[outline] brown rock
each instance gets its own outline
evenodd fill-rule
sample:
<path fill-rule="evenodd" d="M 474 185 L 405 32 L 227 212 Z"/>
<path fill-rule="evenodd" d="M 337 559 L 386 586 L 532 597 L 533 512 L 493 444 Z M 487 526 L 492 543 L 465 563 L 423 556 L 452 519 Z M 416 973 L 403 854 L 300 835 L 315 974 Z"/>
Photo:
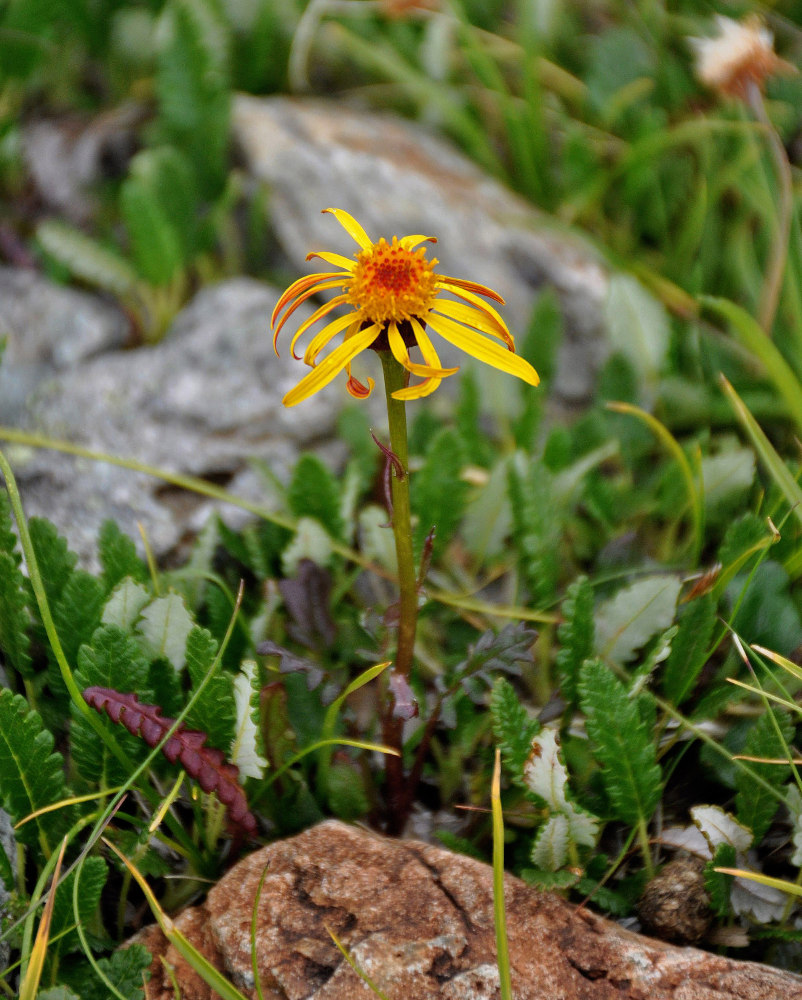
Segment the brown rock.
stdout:
<path fill-rule="evenodd" d="M 499 996 L 493 913 L 492 872 L 487 865 L 424 843 L 386 839 L 331 820 L 296 837 L 270 845 L 242 860 L 214 887 L 204 905 L 183 912 L 175 923 L 247 996 L 255 996 L 250 954 L 251 912 L 259 880 L 268 868 L 259 905 L 256 950 L 263 995 L 274 1000 L 352 1000 L 359 995 L 372 1000 L 373 994 L 339 954 L 327 931 L 333 931 L 366 974 L 393 1000 L 482 1000 Z M 646 939 L 548 893 L 539 892 L 508 875 L 505 886 L 513 994 L 519 1000 L 802 1000 L 802 978 L 785 972 Z M 180 959 L 155 926 L 137 938 L 153 952 L 152 977 L 147 988 L 147 1000 L 167 1000 L 175 995 L 162 958 L 172 967 L 184 1000 L 211 1000 L 213 994 Z"/>

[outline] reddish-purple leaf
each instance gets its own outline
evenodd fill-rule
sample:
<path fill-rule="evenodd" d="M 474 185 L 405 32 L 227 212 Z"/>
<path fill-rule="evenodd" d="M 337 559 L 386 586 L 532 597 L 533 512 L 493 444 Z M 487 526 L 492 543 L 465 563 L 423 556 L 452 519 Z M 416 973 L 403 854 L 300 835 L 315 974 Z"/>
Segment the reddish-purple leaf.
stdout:
<path fill-rule="evenodd" d="M 227 808 L 231 819 L 252 835 L 257 829 L 256 820 L 248 808 L 244 792 L 238 781 L 239 769 L 227 761 L 220 750 L 204 746 L 207 736 L 203 731 L 188 730 L 180 726 L 162 747 L 162 751 L 171 764 L 179 760 L 188 775 L 196 780 L 205 792 L 214 792 Z M 140 703 L 135 693 L 122 693 L 113 689 L 94 686 L 85 689 L 82 694 L 87 703 L 99 712 L 105 711 L 113 722 L 123 725 L 132 735 L 139 736 L 151 747 L 155 747 L 173 726 L 176 720 L 161 716 L 161 707 Z"/>

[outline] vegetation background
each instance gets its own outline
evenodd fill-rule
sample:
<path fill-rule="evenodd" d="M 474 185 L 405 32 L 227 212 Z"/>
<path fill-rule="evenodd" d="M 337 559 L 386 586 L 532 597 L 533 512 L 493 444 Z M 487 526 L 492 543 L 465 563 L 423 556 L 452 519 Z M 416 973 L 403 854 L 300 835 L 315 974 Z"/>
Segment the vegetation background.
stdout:
<path fill-rule="evenodd" d="M 158 340 L 195 289 L 228 274 L 245 273 L 284 284 L 269 256 L 269 193 L 246 191 L 232 155 L 228 125 L 233 93 L 311 92 L 395 110 L 449 137 L 483 168 L 561 222 L 592 238 L 611 266 L 611 354 L 588 410 L 568 426 L 543 419 L 562 325 L 557 299 L 544 292 L 516 344 L 544 377 L 540 391 L 517 385 L 513 415 L 496 413 L 477 375 L 465 375 L 449 419 L 422 402 L 410 412 L 416 547 L 432 558 L 424 586 L 412 692 L 420 717 L 408 724 L 405 751 L 419 809 L 461 817 L 437 830 L 445 844 L 487 858 L 491 844 L 489 794 L 495 746 L 503 750 L 507 865 L 536 884 L 569 893 L 617 916 L 651 920 L 647 882 L 680 847 L 696 858 L 704 919 L 691 938 L 800 970 L 798 899 L 802 882 L 802 788 L 794 748 L 802 673 L 800 437 L 802 433 L 802 247 L 798 210 L 802 75 L 782 72 L 740 98 L 723 95 L 697 81 L 690 40 L 722 31 L 713 16 L 762 17 L 787 63 L 802 62 L 802 5 L 796 3 L 435 0 L 2 0 L 0 9 L 0 251 L 9 263 L 25 259 L 57 280 L 95 286 L 125 304 L 140 343 Z M 382 530 L 381 469 L 362 409 L 345 410 L 339 428 L 351 451 L 344 474 L 305 454 L 261 518 L 240 533 L 210 521 L 185 567 L 158 568 L 109 522 L 97 540 L 102 573 L 87 573 L 49 522 L 25 518 L 11 469 L 1 456 L 0 540 L 0 798 L 16 827 L 16 847 L 0 850 L 0 877 L 10 893 L 0 937 L 11 947 L 1 989 L 49 998 L 142 997 L 143 950 L 115 951 L 145 898 L 157 914 L 189 901 L 255 838 L 281 837 L 329 815 L 384 822 L 383 771 L 376 754 L 385 660 L 392 649 L 392 562 Z M 142 111 L 137 152 L 110 170 L 99 210 L 84 231 L 46 215 L 31 193 L 21 136 L 34 115 L 97 117 L 130 101 Z M 205 733 L 205 749 L 188 764 L 193 731 Z M 749 869 L 756 878 L 734 878 L 718 868 Z M 223 758 L 238 765 L 243 792 Z"/>

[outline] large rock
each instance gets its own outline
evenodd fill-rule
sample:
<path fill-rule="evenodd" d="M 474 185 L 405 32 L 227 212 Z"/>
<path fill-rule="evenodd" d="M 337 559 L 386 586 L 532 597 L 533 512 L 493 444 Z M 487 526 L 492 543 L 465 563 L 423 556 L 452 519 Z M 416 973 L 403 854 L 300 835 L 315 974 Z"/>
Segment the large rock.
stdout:
<path fill-rule="evenodd" d="M 272 1000 L 346 1000 L 373 996 L 332 942 L 329 931 L 335 934 L 361 969 L 390 997 L 408 1000 L 488 1000 L 500 996 L 494 930 L 492 872 L 487 865 L 421 842 L 389 840 L 331 820 L 296 837 L 267 846 L 241 861 L 214 887 L 203 905 L 183 911 L 175 925 L 249 997 L 257 996 L 251 962 L 251 919 L 258 882 L 267 871 L 259 903 L 255 943 L 263 996 Z M 513 994 L 517 1000 L 798 1000 L 802 997 L 802 977 L 644 938 L 549 893 L 540 892 L 508 875 L 505 890 Z M 153 953 L 152 975 L 146 989 L 147 1000 L 172 1000 L 176 981 L 183 1000 L 212 1000 L 213 993 L 153 926 L 137 937 Z"/>
<path fill-rule="evenodd" d="M 269 318 L 279 291 L 250 279 L 240 278 L 204 289 L 179 316 L 162 343 L 128 352 L 110 352 L 89 359 L 40 384 L 26 404 L 28 429 L 91 449 L 175 472 L 207 477 L 227 486 L 234 495 L 269 506 L 267 480 L 253 470 L 251 462 L 264 461 L 279 478 L 286 478 L 300 448 L 330 438 L 339 401 L 336 394 L 318 394 L 302 407 L 289 411 L 282 406 L 282 396 L 306 371 L 285 353 L 276 359 L 269 330 Z M 63 529 L 84 563 L 93 566 L 95 540 L 102 520 L 111 517 L 128 533 L 137 538 L 137 521 L 142 523 L 155 552 L 163 556 L 188 534 L 198 530 L 208 515 L 210 501 L 166 487 L 162 481 L 112 465 L 46 451 L 12 448 L 9 452 L 19 480 L 27 514 L 47 516 Z"/>
<path fill-rule="evenodd" d="M 557 400 L 572 407 L 588 403 L 597 369 L 608 350 L 602 324 L 602 308 L 607 292 L 607 273 L 597 252 L 576 234 L 558 228 L 555 222 L 489 177 L 464 156 L 420 126 L 330 102 L 279 97 L 268 99 L 240 96 L 234 106 L 234 131 L 251 175 L 268 184 L 270 220 L 297 269 L 311 250 L 331 249 L 351 257 L 356 246 L 331 217 L 319 214 L 324 207 L 342 208 L 355 216 L 373 239 L 416 233 L 438 236 L 436 253 L 444 273 L 482 282 L 497 290 L 507 301 L 504 314 L 514 333 L 526 330 L 535 297 L 544 288 L 553 288 L 560 298 L 566 323 L 553 391 Z"/>

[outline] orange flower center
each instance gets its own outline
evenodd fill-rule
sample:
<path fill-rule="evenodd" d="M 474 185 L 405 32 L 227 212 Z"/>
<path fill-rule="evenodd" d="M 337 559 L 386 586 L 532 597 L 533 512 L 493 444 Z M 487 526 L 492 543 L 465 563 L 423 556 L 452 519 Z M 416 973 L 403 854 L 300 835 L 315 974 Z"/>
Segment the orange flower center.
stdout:
<path fill-rule="evenodd" d="M 436 285 L 437 279 L 433 267 L 437 260 L 427 261 L 424 247 L 413 252 L 400 245 L 394 236 L 391 245 L 384 239 L 357 254 L 357 264 L 352 273 L 348 288 L 348 303 L 360 310 L 365 319 L 375 323 L 401 322 L 412 317 L 423 318 L 432 306 L 437 293 Z"/>

